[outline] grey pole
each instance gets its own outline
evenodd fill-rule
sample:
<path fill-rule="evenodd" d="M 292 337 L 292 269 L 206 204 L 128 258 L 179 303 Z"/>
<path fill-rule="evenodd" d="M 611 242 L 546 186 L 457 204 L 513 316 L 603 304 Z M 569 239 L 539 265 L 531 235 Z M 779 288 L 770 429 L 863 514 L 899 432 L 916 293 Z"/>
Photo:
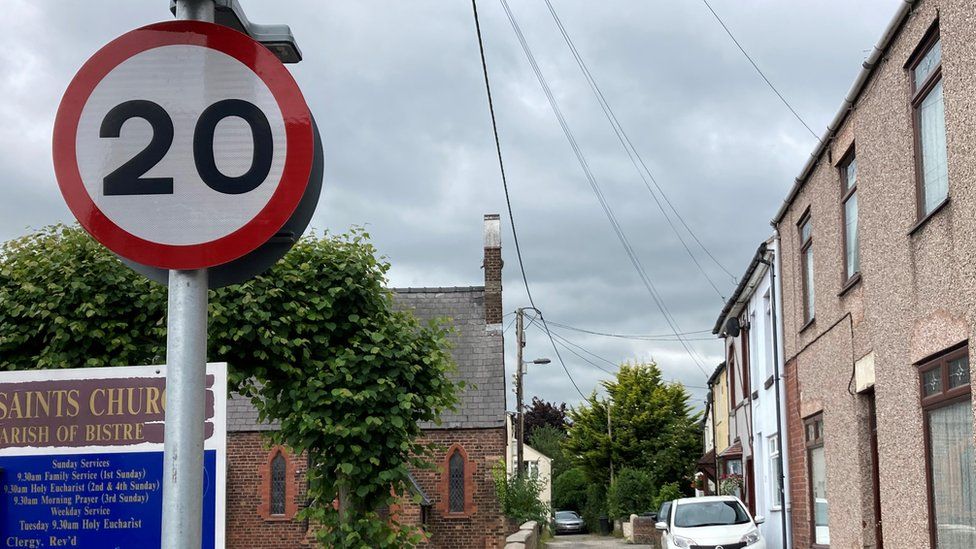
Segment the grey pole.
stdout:
<path fill-rule="evenodd" d="M 170 270 L 169 275 L 168 294 L 166 392 L 167 397 L 164 430 L 163 500 L 161 549 L 198 549 L 202 543 L 202 517 L 207 327 L 208 282 L 206 269 L 186 271 Z M 176 19 L 189 19 L 214 22 L 214 0 L 176 0 Z"/>
<path fill-rule="evenodd" d="M 519 307 L 516 311 L 517 364 L 517 377 L 516 381 L 517 405 L 517 439 L 516 472 L 520 478 L 524 473 L 524 423 L 523 380 L 524 367 L 523 358 L 524 338 L 523 315 L 523 309 Z"/>
<path fill-rule="evenodd" d="M 202 514 L 204 441 L 208 287 L 206 269 L 187 271 L 169 271 L 169 283 L 167 333 L 166 407 L 164 430 L 162 549 L 187 549 L 200 547 L 202 540 Z"/>

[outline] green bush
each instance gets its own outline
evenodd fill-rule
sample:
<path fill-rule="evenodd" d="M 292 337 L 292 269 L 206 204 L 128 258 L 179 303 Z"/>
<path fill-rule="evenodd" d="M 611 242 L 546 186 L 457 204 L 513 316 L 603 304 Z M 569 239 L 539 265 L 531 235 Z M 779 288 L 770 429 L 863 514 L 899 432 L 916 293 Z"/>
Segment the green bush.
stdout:
<path fill-rule="evenodd" d="M 542 525 L 548 525 L 551 517 L 551 511 L 548 505 L 541 501 L 539 497 L 543 484 L 537 475 L 507 475 L 504 462 L 498 462 L 494 468 L 493 475 L 496 491 L 504 516 L 517 520 L 520 523 L 531 520 L 535 521 Z"/>
<path fill-rule="evenodd" d="M 586 505 L 587 489 L 589 483 L 586 477 L 585 472 L 580 466 L 566 471 L 554 479 L 552 487 L 552 497 L 553 505 L 556 510 L 569 510 L 581 512 Z"/>
<path fill-rule="evenodd" d="M 586 501 L 582 511 L 582 516 L 588 528 L 591 532 L 599 532 L 599 518 L 607 516 L 606 487 L 601 483 L 590 483 L 586 490 Z"/>
<path fill-rule="evenodd" d="M 678 482 L 671 482 L 663 485 L 654 499 L 652 511 L 657 511 L 665 501 L 669 501 L 685 497 L 685 495 L 682 491 Z"/>
<path fill-rule="evenodd" d="M 607 497 L 609 514 L 613 518 L 627 520 L 631 514 L 638 514 L 653 510 L 655 489 L 650 473 L 643 470 L 631 468 L 625 468 L 619 473 L 611 486 Z"/>

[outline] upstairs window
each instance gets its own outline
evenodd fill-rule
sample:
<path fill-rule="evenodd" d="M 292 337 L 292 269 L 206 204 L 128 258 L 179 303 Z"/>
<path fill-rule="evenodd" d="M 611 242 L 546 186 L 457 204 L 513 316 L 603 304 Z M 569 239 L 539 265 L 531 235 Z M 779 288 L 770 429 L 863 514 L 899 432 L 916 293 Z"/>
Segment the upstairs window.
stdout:
<path fill-rule="evenodd" d="M 916 146 L 916 167 L 918 216 L 921 220 L 941 205 L 948 197 L 947 153 L 941 64 L 942 50 L 938 23 L 927 34 L 909 61 L 908 67 L 910 75 Z"/>
<path fill-rule="evenodd" d="M 842 183 L 843 240 L 845 271 L 845 281 L 851 281 L 860 270 L 859 259 L 858 214 L 857 183 L 857 159 L 852 148 L 840 166 Z"/>
<path fill-rule="evenodd" d="M 460 451 L 456 451 L 450 456 L 449 463 L 448 511 L 452 513 L 461 513 L 465 511 L 465 489 L 464 458 Z"/>
<path fill-rule="evenodd" d="M 802 275 L 803 303 L 804 320 L 807 324 L 812 321 L 815 313 L 814 298 L 813 244 L 812 233 L 812 220 L 808 212 L 802 218 L 798 225 L 800 241 L 801 267 Z"/>

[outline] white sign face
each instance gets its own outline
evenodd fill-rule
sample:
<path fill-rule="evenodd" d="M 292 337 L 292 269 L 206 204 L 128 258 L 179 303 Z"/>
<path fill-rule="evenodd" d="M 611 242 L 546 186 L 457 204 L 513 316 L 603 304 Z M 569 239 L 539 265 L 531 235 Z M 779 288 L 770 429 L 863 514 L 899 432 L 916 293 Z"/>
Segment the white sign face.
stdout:
<path fill-rule="evenodd" d="M 194 21 L 177 21 L 151 25 L 125 34 L 102 48 L 81 68 L 66 91 L 55 122 L 54 161 L 59 186 L 71 210 L 89 233 L 118 255 L 144 265 L 168 269 L 199 269 L 225 264 L 252 252 L 273 236 L 293 214 L 306 189 L 312 166 L 314 139 L 310 112 L 294 79 L 272 52 L 247 36 L 219 25 Z"/>
<path fill-rule="evenodd" d="M 151 49 L 129 58 L 106 75 L 96 87 L 81 113 L 76 140 L 79 172 L 85 187 L 97 207 L 114 223 L 134 236 L 159 244 L 190 245 L 214 241 L 244 227 L 267 205 L 281 180 L 287 145 L 283 116 L 270 90 L 250 68 L 223 52 L 199 46 L 177 45 Z M 259 168 L 253 191 L 230 195 L 210 187 L 198 171 L 194 151 L 195 140 L 198 147 L 212 147 L 213 160 L 218 172 L 230 178 L 241 178 L 263 154 L 271 161 Z M 235 114 L 218 119 L 208 143 L 198 143 L 209 136 L 202 135 L 202 114 L 209 107 L 226 100 L 244 101 L 257 108 L 240 112 L 256 118 L 257 129 Z M 105 189 L 105 180 L 145 150 L 160 150 L 161 156 L 138 163 L 138 179 L 120 180 L 121 189 Z M 101 128 L 119 119 L 112 111 L 134 100 L 150 102 L 160 108 L 135 103 L 124 121 L 118 138 L 99 138 Z M 170 191 L 158 194 L 143 194 L 148 190 Z M 255 151 L 257 143 L 268 151 Z M 139 179 L 156 180 L 144 184 Z"/>

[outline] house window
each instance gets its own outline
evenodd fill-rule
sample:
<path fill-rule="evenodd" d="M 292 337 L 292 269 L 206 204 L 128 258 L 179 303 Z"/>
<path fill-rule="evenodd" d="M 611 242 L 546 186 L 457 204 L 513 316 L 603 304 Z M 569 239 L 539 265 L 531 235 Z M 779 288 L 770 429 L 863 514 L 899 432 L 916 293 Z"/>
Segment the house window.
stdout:
<path fill-rule="evenodd" d="M 737 388 L 737 380 L 739 376 L 736 375 L 736 365 L 734 356 L 730 356 L 727 362 L 728 366 L 729 378 L 730 404 L 733 409 L 737 406 L 739 400 L 739 392 Z M 734 346 L 730 351 L 734 354 Z"/>
<path fill-rule="evenodd" d="M 916 164 L 918 215 L 920 219 L 934 211 L 948 196 L 947 152 L 941 63 L 942 51 L 938 23 L 929 32 L 909 61 L 908 67 L 911 75 L 912 100 L 916 145 Z"/>
<path fill-rule="evenodd" d="M 741 459 L 728 459 L 725 463 L 725 467 L 726 477 L 730 477 L 734 475 L 739 477 L 739 481 L 744 479 L 743 472 L 743 465 Z M 738 486 L 735 487 L 730 494 L 725 493 L 725 491 L 720 488 L 721 495 L 733 495 L 742 499 L 744 499 L 743 487 L 745 486 L 743 481 L 742 487 Z"/>
<path fill-rule="evenodd" d="M 808 478 L 811 495 L 811 507 L 813 511 L 811 515 L 811 530 L 814 543 L 818 545 L 829 545 L 830 539 L 828 520 L 828 505 L 826 477 L 826 464 L 824 446 L 823 414 L 818 414 L 805 421 L 805 438 L 808 461 Z"/>
<path fill-rule="evenodd" d="M 852 147 L 851 151 L 843 161 L 840 168 L 842 179 L 843 244 L 845 271 L 845 281 L 850 281 L 859 271 L 858 205 L 857 192 L 857 161 Z"/>
<path fill-rule="evenodd" d="M 768 438 L 769 471 L 773 478 L 769 484 L 772 490 L 770 501 L 773 502 L 772 508 L 777 509 L 781 508 L 783 500 L 783 485 L 782 460 L 779 452 L 778 441 L 778 435 L 773 435 Z"/>
<path fill-rule="evenodd" d="M 460 451 L 455 451 L 451 456 L 449 460 L 448 512 L 457 513 L 464 512 L 465 498 L 465 489 L 464 458 Z"/>
<path fill-rule="evenodd" d="M 802 217 L 798 225 L 800 241 L 801 266 L 803 281 L 802 279 L 804 320 L 807 324 L 812 321 L 815 313 L 814 300 L 813 244 L 812 237 L 812 221 L 809 212 Z"/>
<path fill-rule="evenodd" d="M 285 515 L 286 503 L 286 462 L 284 457 L 281 452 L 278 452 L 271 462 L 270 489 L 270 514 L 274 516 L 281 516 Z"/>
<path fill-rule="evenodd" d="M 298 510 L 296 491 L 296 475 L 295 464 L 290 457 L 286 448 L 282 446 L 273 446 L 268 452 L 259 469 L 260 487 L 259 496 L 255 501 L 257 508 L 257 513 L 264 521 L 288 521 L 294 518 Z"/>
<path fill-rule="evenodd" d="M 919 366 L 921 401 L 925 416 L 925 439 L 929 486 L 930 518 L 930 533 L 932 546 L 941 549 L 948 549 L 976 547 L 976 472 L 974 468 L 973 425 L 968 348 L 963 346 Z"/>

